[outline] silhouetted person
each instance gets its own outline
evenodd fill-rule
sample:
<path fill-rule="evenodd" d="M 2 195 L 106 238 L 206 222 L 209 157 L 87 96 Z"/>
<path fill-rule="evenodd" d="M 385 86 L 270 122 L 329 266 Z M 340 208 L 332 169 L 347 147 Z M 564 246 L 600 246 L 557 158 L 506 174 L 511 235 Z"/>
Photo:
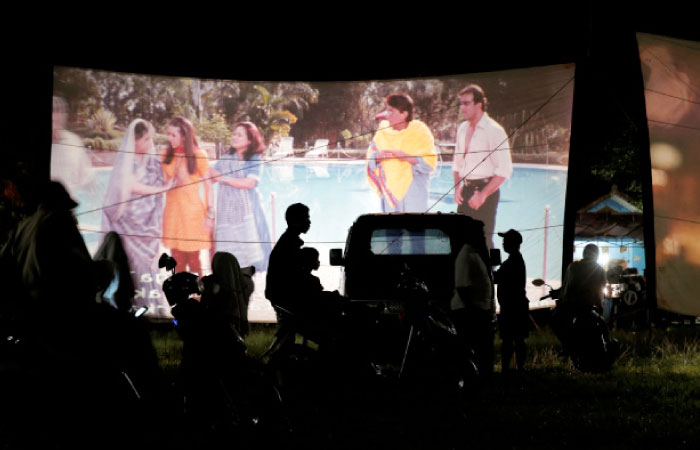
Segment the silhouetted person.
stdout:
<path fill-rule="evenodd" d="M 595 244 L 589 244 L 584 248 L 582 260 L 572 262 L 567 268 L 563 278 L 560 297 L 553 314 L 551 326 L 554 332 L 563 343 L 567 343 L 578 337 L 578 333 L 573 332 L 572 324 L 575 317 L 596 318 L 602 310 L 603 303 L 603 291 L 606 281 L 605 270 L 597 264 L 598 248 Z M 578 325 L 582 324 L 584 320 L 578 319 Z"/>
<path fill-rule="evenodd" d="M 178 272 L 164 282 L 163 287 L 168 302 L 171 306 L 171 312 L 176 321 L 176 330 L 183 344 L 180 365 L 184 395 L 186 400 L 185 407 L 189 425 L 210 426 L 226 410 L 222 401 L 227 398 L 224 382 L 228 382 L 227 369 L 232 366 L 231 360 L 241 360 L 244 349 L 232 327 L 227 327 L 224 320 L 211 320 L 217 316 L 208 315 L 204 305 L 190 295 L 199 292 L 197 275 L 187 272 Z"/>
<path fill-rule="evenodd" d="M 309 302 L 309 308 L 320 301 L 323 291 L 323 287 L 318 277 L 311 273 L 320 267 L 319 253 L 315 248 L 309 247 L 304 247 L 300 249 L 300 259 L 301 275 L 299 281 L 299 289 L 300 297 Z"/>
<path fill-rule="evenodd" d="M 226 252 L 216 252 L 212 262 L 212 274 L 203 278 L 204 290 L 202 294 L 202 303 L 209 313 L 217 320 L 234 327 L 243 336 L 247 335 L 249 330 L 248 317 L 248 303 L 254 288 L 254 284 L 251 275 L 254 270 L 253 266 L 242 269 L 234 255 Z"/>
<path fill-rule="evenodd" d="M 204 308 L 200 302 L 190 295 L 199 291 L 197 275 L 187 272 L 178 272 L 164 281 L 163 290 L 171 307 L 171 313 L 175 319 L 177 332 L 183 342 L 183 349 L 181 363 L 183 370 L 191 365 L 197 368 L 196 360 L 202 356 L 196 351 L 197 347 L 207 347 L 198 343 L 206 329 L 204 322 Z"/>
<path fill-rule="evenodd" d="M 299 280 L 297 297 L 304 310 L 312 317 L 316 317 L 317 320 L 323 320 L 332 321 L 335 315 L 339 313 L 339 303 L 342 297 L 337 291 L 325 291 L 319 278 L 311 272 L 318 270 L 320 266 L 319 253 L 315 248 L 309 247 L 303 247 L 300 251 L 300 265 L 302 273 Z"/>
<path fill-rule="evenodd" d="M 606 275 L 605 271 L 597 262 L 599 251 L 598 247 L 594 244 L 587 244 L 583 251 L 583 260 L 572 262 L 567 268 L 562 285 L 561 292 L 561 301 L 577 309 L 585 307 L 593 307 L 601 313 L 603 306 L 603 290 L 606 283 Z"/>
<path fill-rule="evenodd" d="M 213 274 L 202 278 L 203 290 L 200 302 L 190 295 L 199 291 L 196 275 L 186 272 L 178 272 L 165 281 L 163 287 L 173 315 L 177 321 L 176 329 L 183 342 L 181 369 L 186 400 L 186 411 L 189 425 L 201 426 L 214 431 L 224 424 L 224 429 L 232 417 L 244 424 L 253 419 L 247 414 L 253 414 L 271 405 L 276 406 L 279 399 L 274 397 L 270 405 L 260 403 L 269 400 L 267 387 L 266 383 L 260 376 L 260 363 L 246 356 L 246 348 L 243 338 L 237 329 L 237 323 L 245 320 L 240 316 L 242 308 L 247 308 L 247 299 L 253 288 L 251 276 L 252 266 L 241 269 L 235 257 L 227 252 L 217 252 L 213 259 Z M 245 328 L 248 320 L 240 326 Z"/>
<path fill-rule="evenodd" d="M 93 262 L 77 227 L 77 222 L 71 210 L 78 205 L 59 182 L 48 182 L 41 186 L 41 194 L 37 211 L 20 224 L 3 250 L 3 258 L 12 262 L 11 273 L 2 275 L 17 284 L 18 299 L 14 316 L 17 320 L 19 336 L 27 353 L 24 362 L 32 367 L 32 393 L 36 392 L 42 405 L 33 410 L 52 417 L 52 425 L 61 428 L 69 416 L 71 427 L 80 422 L 86 430 L 105 423 L 112 427 L 123 427 L 137 400 L 132 388 L 136 388 L 141 399 L 152 399 L 160 369 L 149 337 L 134 319 L 106 304 L 95 302 L 99 278 L 99 265 Z M 73 415 L 61 417 L 68 403 Z M 42 424 L 42 418 L 31 418 Z M 130 377 L 128 384 L 124 374 Z"/>
<path fill-rule="evenodd" d="M 272 305 L 282 307 L 294 313 L 298 308 L 298 302 L 296 298 L 297 287 L 302 274 L 300 265 L 301 257 L 300 250 L 304 243 L 299 235 L 308 231 L 311 223 L 307 205 L 296 203 L 289 206 L 286 211 L 285 216 L 288 228 L 282 235 L 271 252 L 266 279 L 265 295 Z"/>
<path fill-rule="evenodd" d="M 483 234 L 483 225 L 481 221 L 473 220 L 469 229 L 465 230 L 467 237 L 465 243 L 457 255 L 455 263 L 455 291 L 450 304 L 451 316 L 458 333 L 468 346 L 474 350 L 476 364 L 481 376 L 487 377 L 493 373 L 494 347 L 494 329 L 495 311 L 494 290 L 489 267 L 490 262 Z"/>
<path fill-rule="evenodd" d="M 598 247 L 594 244 L 589 244 L 584 248 L 582 260 L 573 262 L 567 267 L 561 290 L 561 298 L 554 311 L 551 323 L 552 329 L 562 343 L 565 352 L 569 354 L 578 369 L 590 371 L 607 371 L 619 355 L 619 342 L 609 338 L 609 332 L 602 315 L 603 301 L 603 290 L 606 283 L 605 270 L 597 263 Z"/>
<path fill-rule="evenodd" d="M 504 233 L 498 233 L 503 239 L 503 250 L 510 255 L 503 263 L 498 271 L 494 274 L 495 282 L 498 286 L 498 300 L 500 307 L 500 315 L 498 320 L 500 336 L 503 342 L 501 347 L 502 367 L 503 372 L 508 371 L 514 349 L 516 357 L 516 368 L 520 370 L 524 369 L 526 354 L 525 339 L 528 335 L 529 321 L 529 301 L 526 295 L 526 267 L 520 251 L 522 240 L 521 234 L 515 230 L 511 229 Z"/>
<path fill-rule="evenodd" d="M 19 297 L 16 314 L 29 333 L 49 348 L 58 352 L 64 351 L 68 341 L 79 340 L 73 344 L 79 344 L 84 340 L 85 324 L 95 309 L 95 296 L 97 288 L 96 268 L 80 234 L 72 210 L 78 205 L 69 195 L 65 188 L 58 182 L 47 182 L 41 188 L 38 208 L 32 215 L 20 223 L 3 250 L 4 257 L 11 261 L 14 273 L 2 275 L 18 285 Z"/>

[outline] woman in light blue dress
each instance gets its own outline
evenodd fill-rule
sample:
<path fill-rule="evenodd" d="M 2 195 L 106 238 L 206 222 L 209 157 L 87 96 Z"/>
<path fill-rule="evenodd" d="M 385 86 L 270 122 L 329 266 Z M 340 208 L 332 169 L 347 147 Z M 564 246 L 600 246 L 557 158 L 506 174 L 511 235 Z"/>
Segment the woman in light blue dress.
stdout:
<path fill-rule="evenodd" d="M 257 189 L 262 173 L 263 162 L 261 156 L 264 149 L 264 140 L 258 128 L 252 122 L 239 122 L 234 125 L 230 151 L 219 159 L 211 171 L 219 185 L 214 235 L 217 252 L 228 252 L 235 256 L 241 267 L 255 266 L 256 272 L 266 271 L 269 257 L 272 248 L 270 235 L 262 207 L 262 198 Z"/>

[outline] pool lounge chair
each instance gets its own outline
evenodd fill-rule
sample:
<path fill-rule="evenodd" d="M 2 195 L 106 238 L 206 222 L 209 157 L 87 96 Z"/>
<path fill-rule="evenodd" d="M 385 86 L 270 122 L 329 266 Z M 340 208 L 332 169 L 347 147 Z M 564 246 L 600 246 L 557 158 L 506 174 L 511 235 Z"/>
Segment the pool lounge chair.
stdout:
<path fill-rule="evenodd" d="M 290 156 L 294 156 L 294 152 L 293 145 L 294 137 L 281 137 L 279 145 L 276 149 L 274 149 L 271 155 L 273 157 L 278 158 Z"/>
<path fill-rule="evenodd" d="M 292 137 L 282 137 L 280 140 L 279 146 L 273 150 L 270 156 L 274 164 L 271 165 L 272 172 L 277 179 L 289 181 L 294 180 L 293 166 L 293 162 L 288 162 L 293 160 L 294 154 L 293 144 L 294 138 Z"/>
<path fill-rule="evenodd" d="M 312 149 L 305 153 L 305 158 L 328 158 L 328 149 L 329 139 L 317 139 L 314 144 Z"/>

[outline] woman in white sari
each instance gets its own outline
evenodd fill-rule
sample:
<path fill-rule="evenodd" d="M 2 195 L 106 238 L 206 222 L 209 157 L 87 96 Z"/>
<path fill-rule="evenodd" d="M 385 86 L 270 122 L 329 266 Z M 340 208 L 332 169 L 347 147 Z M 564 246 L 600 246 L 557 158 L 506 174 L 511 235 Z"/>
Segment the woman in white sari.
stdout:
<path fill-rule="evenodd" d="M 135 119 L 129 126 L 116 157 L 105 195 L 102 222 L 102 232 L 114 231 L 119 234 L 128 259 L 136 291 L 133 302 L 134 307 L 148 306 L 150 314 L 161 315 L 168 306 L 155 279 L 158 272 L 157 259 L 159 255 L 160 235 L 162 230 L 163 202 L 162 192 L 166 190 L 161 164 L 153 146 L 153 129 L 150 123 L 141 119 Z"/>

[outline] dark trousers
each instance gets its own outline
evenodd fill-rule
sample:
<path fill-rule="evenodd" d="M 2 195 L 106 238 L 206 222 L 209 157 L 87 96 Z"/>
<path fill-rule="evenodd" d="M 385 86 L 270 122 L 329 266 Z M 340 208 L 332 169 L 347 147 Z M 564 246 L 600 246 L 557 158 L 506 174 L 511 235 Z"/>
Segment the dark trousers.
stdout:
<path fill-rule="evenodd" d="M 495 334 L 494 313 L 489 310 L 488 311 L 477 308 L 462 308 L 451 312 L 451 318 L 455 326 L 459 337 L 474 351 L 475 361 L 480 375 L 487 378 L 493 374 L 494 356 L 494 342 Z"/>
<path fill-rule="evenodd" d="M 512 337 L 502 338 L 503 342 L 501 348 L 502 368 L 502 372 L 508 371 L 510 367 L 510 363 L 514 352 L 516 357 L 516 368 L 523 371 L 526 358 L 526 346 L 524 338 L 520 337 L 513 338 Z"/>
<path fill-rule="evenodd" d="M 527 304 L 504 306 L 505 300 L 501 305 L 501 312 L 498 318 L 498 322 L 502 344 L 501 348 L 502 368 L 504 372 L 508 370 L 514 351 L 516 358 L 516 368 L 521 371 L 524 367 L 526 356 L 526 348 L 525 339 L 528 335 L 530 322 L 529 310 Z"/>
<path fill-rule="evenodd" d="M 462 188 L 462 195 L 465 201 L 460 205 L 458 205 L 457 212 L 467 215 L 484 223 L 484 232 L 488 249 L 494 248 L 493 238 L 495 227 L 496 214 L 500 197 L 500 190 L 496 190 L 493 194 L 489 196 L 482 206 L 477 210 L 471 208 L 468 204 L 469 199 L 471 198 L 475 191 L 482 189 L 490 180 L 490 178 L 480 180 L 467 180 L 467 185 Z"/>

